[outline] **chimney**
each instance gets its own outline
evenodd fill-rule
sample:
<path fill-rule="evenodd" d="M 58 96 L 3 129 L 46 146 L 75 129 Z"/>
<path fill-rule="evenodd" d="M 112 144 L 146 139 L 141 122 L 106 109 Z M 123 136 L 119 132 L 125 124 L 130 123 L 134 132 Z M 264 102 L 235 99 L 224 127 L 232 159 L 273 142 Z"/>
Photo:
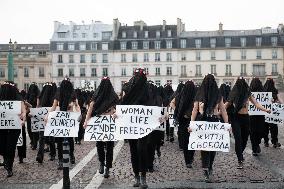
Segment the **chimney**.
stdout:
<path fill-rule="evenodd" d="M 140 31 L 143 31 L 144 22 L 141 20 L 140 23 Z"/>
<path fill-rule="evenodd" d="M 180 18 L 177 18 L 177 36 L 181 36 L 180 35 L 182 31 L 182 22 Z"/>
<path fill-rule="evenodd" d="M 165 31 L 166 25 L 166 20 L 163 20 L 163 25 L 162 30 Z"/>
<path fill-rule="evenodd" d="M 182 32 L 186 31 L 185 30 L 185 23 L 182 23 Z"/>
<path fill-rule="evenodd" d="M 113 20 L 113 31 L 112 36 L 113 34 L 113 39 L 117 39 L 119 29 L 120 25 L 120 23 L 118 19 L 118 18 L 114 19 Z"/>
<path fill-rule="evenodd" d="M 54 32 L 56 32 L 58 30 L 61 23 L 57 21 L 54 21 Z"/>
<path fill-rule="evenodd" d="M 223 34 L 223 25 L 220 21 L 219 26 L 219 31 L 218 29 L 219 34 Z"/>

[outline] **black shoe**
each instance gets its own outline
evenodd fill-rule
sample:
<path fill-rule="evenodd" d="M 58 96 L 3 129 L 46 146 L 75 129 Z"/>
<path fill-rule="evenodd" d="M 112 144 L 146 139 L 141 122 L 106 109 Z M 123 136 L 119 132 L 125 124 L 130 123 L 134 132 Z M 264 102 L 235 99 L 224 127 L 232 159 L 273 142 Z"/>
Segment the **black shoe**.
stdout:
<path fill-rule="evenodd" d="M 155 172 L 154 171 L 154 168 L 152 167 L 151 167 L 147 170 L 151 173 Z"/>
<path fill-rule="evenodd" d="M 45 148 L 44 150 L 45 154 L 46 152 L 50 152 L 50 149 L 49 148 Z"/>
<path fill-rule="evenodd" d="M 14 176 L 13 175 L 13 172 L 11 168 L 9 168 L 5 165 L 4 167 L 7 171 L 7 178 L 10 177 Z"/>
<path fill-rule="evenodd" d="M 281 147 L 281 144 L 280 143 L 275 143 L 277 144 L 273 144 L 274 149 L 275 148 L 277 148 Z"/>
<path fill-rule="evenodd" d="M 160 143 L 161 146 L 165 145 L 164 144 L 164 140 L 161 140 Z"/>
<path fill-rule="evenodd" d="M 22 164 L 23 162 L 23 158 L 21 156 L 19 159 L 19 164 Z"/>
<path fill-rule="evenodd" d="M 174 142 L 174 137 L 171 137 L 170 140 L 170 142 Z"/>
<path fill-rule="evenodd" d="M 70 160 L 71 164 L 75 164 L 75 156 L 74 155 L 70 155 Z"/>
<path fill-rule="evenodd" d="M 256 150 L 256 153 L 261 153 L 261 149 L 259 145 Z"/>
<path fill-rule="evenodd" d="M 256 152 L 252 152 L 253 157 L 254 156 L 258 156 L 258 153 Z"/>
<path fill-rule="evenodd" d="M 209 178 L 210 180 L 209 175 L 209 171 L 210 170 L 206 169 L 202 171 L 204 172 L 203 173 L 205 178 L 205 182 L 209 182 Z"/>
<path fill-rule="evenodd" d="M 166 140 L 167 141 L 169 141 L 169 137 L 167 135 Z"/>
<path fill-rule="evenodd" d="M 135 176 L 135 184 L 134 182 L 133 187 L 139 187 L 140 185 L 140 176 Z"/>
<path fill-rule="evenodd" d="M 269 147 L 269 143 L 267 142 L 265 142 L 264 145 L 265 147 Z"/>
<path fill-rule="evenodd" d="M 78 141 L 78 145 L 81 145 L 81 141 Z"/>
<path fill-rule="evenodd" d="M 106 167 L 105 170 L 104 178 L 108 178 L 109 176 L 109 168 Z"/>
<path fill-rule="evenodd" d="M 157 151 L 157 156 L 160 157 L 161 157 L 161 152 L 159 151 L 161 150 Z"/>
<path fill-rule="evenodd" d="M 36 159 L 37 162 L 39 163 L 43 163 L 43 158 L 41 156 L 37 156 Z"/>
<path fill-rule="evenodd" d="M 146 180 L 146 176 L 141 176 L 141 180 L 140 189 L 147 189 L 148 187 Z"/>
<path fill-rule="evenodd" d="M 0 166 L 5 166 L 5 164 L 6 163 L 2 162 L 1 161 Z"/>
<path fill-rule="evenodd" d="M 243 169 L 243 161 L 239 161 L 238 164 L 237 169 Z"/>
<path fill-rule="evenodd" d="M 55 159 L 55 156 L 51 155 L 49 160 L 52 161 L 56 160 Z"/>
<path fill-rule="evenodd" d="M 60 170 L 63 170 L 63 161 L 61 160 L 59 160 L 58 164 L 58 168 L 56 169 Z"/>
<path fill-rule="evenodd" d="M 186 164 L 187 169 L 188 168 L 192 168 L 192 164 L 190 163 L 188 164 Z"/>
<path fill-rule="evenodd" d="M 37 146 L 32 146 L 32 150 L 36 150 L 37 148 Z"/>
<path fill-rule="evenodd" d="M 100 174 L 104 174 L 104 165 L 102 163 L 100 166 L 99 172 Z"/>

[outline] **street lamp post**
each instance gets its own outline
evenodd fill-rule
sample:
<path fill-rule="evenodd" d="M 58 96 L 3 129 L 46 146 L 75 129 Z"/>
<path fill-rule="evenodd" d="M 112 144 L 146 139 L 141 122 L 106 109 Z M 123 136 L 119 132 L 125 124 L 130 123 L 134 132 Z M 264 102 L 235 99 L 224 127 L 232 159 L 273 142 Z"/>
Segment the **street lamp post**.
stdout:
<path fill-rule="evenodd" d="M 13 55 L 13 51 L 16 47 L 16 43 L 17 45 L 16 41 L 13 46 L 13 44 L 10 38 L 9 45 L 8 61 L 8 80 L 10 81 L 14 81 L 14 64 Z"/>

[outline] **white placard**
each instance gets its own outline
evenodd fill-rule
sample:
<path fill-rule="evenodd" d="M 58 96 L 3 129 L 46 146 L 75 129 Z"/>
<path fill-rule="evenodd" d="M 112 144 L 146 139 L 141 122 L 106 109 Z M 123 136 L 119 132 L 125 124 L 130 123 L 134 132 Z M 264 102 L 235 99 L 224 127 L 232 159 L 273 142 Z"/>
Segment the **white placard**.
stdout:
<path fill-rule="evenodd" d="M 78 120 L 80 113 L 76 112 L 56 111 L 55 111 L 48 113 L 48 119 L 44 132 L 44 136 L 63 137 L 78 137 L 79 125 L 80 122 Z"/>
<path fill-rule="evenodd" d="M 268 109 L 272 109 L 272 92 L 252 92 L 252 95 L 256 100 L 259 103 L 265 108 Z M 249 102 L 248 111 L 249 115 L 269 115 L 269 114 L 256 108 L 251 102 Z"/>
<path fill-rule="evenodd" d="M 161 115 L 162 117 L 163 122 L 154 130 L 162 131 L 165 131 L 166 129 L 166 121 L 167 111 L 167 107 L 162 107 Z"/>
<path fill-rule="evenodd" d="M 272 109 L 271 114 L 270 114 L 266 116 L 265 117 L 265 122 L 270 123 L 279 124 L 283 124 L 284 122 L 284 104 L 274 103 L 272 105 Z"/>
<path fill-rule="evenodd" d="M 191 121 L 190 123 L 190 127 L 192 131 L 189 138 L 188 150 L 197 150 L 212 151 L 216 151 L 229 152 L 230 148 L 230 137 L 228 129 L 229 130 L 231 126 L 231 125 L 227 123 L 216 122 L 196 121 Z"/>
<path fill-rule="evenodd" d="M 159 118 L 161 118 L 161 107 L 153 106 L 131 105 L 117 105 L 116 108 L 116 116 L 117 114 L 116 123 L 116 134 L 115 134 L 118 140 L 129 139 L 136 139 L 141 138 L 151 133 L 154 129 L 160 125 Z"/>
<path fill-rule="evenodd" d="M 23 127 L 21 130 L 21 132 L 18 138 L 17 145 L 18 146 L 23 146 L 23 136 L 22 131 Z"/>
<path fill-rule="evenodd" d="M 115 135 L 116 127 L 114 118 L 110 115 L 100 115 L 102 116 L 97 116 L 93 117 L 88 121 L 87 126 L 85 130 L 84 141 L 116 141 Z"/>
<path fill-rule="evenodd" d="M 31 126 L 32 132 L 35 132 L 44 131 L 45 127 L 45 120 L 44 120 L 46 115 L 47 115 L 50 108 L 51 107 L 42 107 L 40 108 L 31 108 L 30 111 L 30 115 L 32 116 L 31 119 Z"/>
<path fill-rule="evenodd" d="M 175 124 L 174 117 L 174 109 L 170 107 L 168 109 L 169 119 L 169 123 L 170 127 L 174 127 L 178 125 Z"/>
<path fill-rule="evenodd" d="M 269 123 L 278 124 L 283 124 L 284 123 L 284 119 L 279 118 L 277 117 L 271 116 L 267 115 L 269 116 L 265 116 L 265 122 Z"/>
<path fill-rule="evenodd" d="M 21 101 L 0 101 L 0 129 L 21 129 L 21 122 L 22 122 L 19 115 L 21 114 Z"/>

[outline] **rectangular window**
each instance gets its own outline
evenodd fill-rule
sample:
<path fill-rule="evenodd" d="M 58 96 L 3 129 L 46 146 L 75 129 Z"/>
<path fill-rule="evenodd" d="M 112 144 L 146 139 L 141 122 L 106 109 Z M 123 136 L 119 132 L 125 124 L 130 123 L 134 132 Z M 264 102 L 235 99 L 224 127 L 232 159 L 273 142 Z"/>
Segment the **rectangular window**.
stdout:
<path fill-rule="evenodd" d="M 39 77 L 44 77 L 45 76 L 44 71 L 44 67 L 39 67 Z"/>
<path fill-rule="evenodd" d="M 246 50 L 241 50 L 241 59 L 244 60 L 246 59 Z"/>
<path fill-rule="evenodd" d="M 102 50 L 108 50 L 108 43 L 102 43 Z"/>
<path fill-rule="evenodd" d="M 253 76 L 258 76 L 256 77 L 261 76 L 265 76 L 265 65 L 263 64 L 254 64 L 253 67 Z"/>
<path fill-rule="evenodd" d="M 148 38 L 148 31 L 144 31 L 144 38 Z"/>
<path fill-rule="evenodd" d="M 171 53 L 167 53 L 166 55 L 167 59 L 165 59 L 169 62 L 172 61 L 172 54 Z"/>
<path fill-rule="evenodd" d="M 160 53 L 155 53 L 155 62 L 159 62 L 160 60 Z"/>
<path fill-rule="evenodd" d="M 226 70 L 225 75 L 228 76 L 232 76 L 231 69 L 231 65 L 229 64 L 226 65 Z"/>
<path fill-rule="evenodd" d="M 156 67 L 155 70 L 155 74 L 156 76 L 160 76 L 160 67 Z"/>
<path fill-rule="evenodd" d="M 186 69 L 186 65 L 181 65 L 181 77 L 186 77 L 187 76 Z"/>
<path fill-rule="evenodd" d="M 138 47 L 138 42 L 132 42 L 132 50 L 136 50 Z"/>
<path fill-rule="evenodd" d="M 66 37 L 66 33 L 64 32 L 58 32 L 58 38 L 65 38 Z"/>
<path fill-rule="evenodd" d="M 172 33 L 171 30 L 167 30 L 167 37 L 172 37 Z"/>
<path fill-rule="evenodd" d="M 272 51 L 272 59 L 277 59 L 277 51 L 278 50 L 274 49 Z"/>
<path fill-rule="evenodd" d="M 242 76 L 246 76 L 247 75 L 246 70 L 246 64 L 241 64 L 241 71 L 240 75 Z"/>
<path fill-rule="evenodd" d="M 201 71 L 201 65 L 196 65 L 196 72 L 195 76 L 197 77 L 201 77 L 202 76 Z"/>
<path fill-rule="evenodd" d="M 155 43 L 155 49 L 160 49 L 161 45 L 161 43 L 162 42 L 158 41 L 153 42 Z"/>
<path fill-rule="evenodd" d="M 217 75 L 216 69 L 216 65 L 210 65 L 211 69 L 211 74 L 216 75 Z"/>
<path fill-rule="evenodd" d="M 85 68 L 80 68 L 80 77 L 85 77 Z"/>
<path fill-rule="evenodd" d="M 86 38 L 87 36 L 87 34 L 86 33 L 82 33 L 82 38 Z"/>
<path fill-rule="evenodd" d="M 124 30 L 122 33 L 122 38 L 126 38 L 126 32 Z"/>
<path fill-rule="evenodd" d="M 172 47 L 172 41 L 171 40 L 167 40 L 166 43 L 166 47 L 167 49 L 171 49 Z"/>
<path fill-rule="evenodd" d="M 75 76 L 74 73 L 74 68 L 69 68 L 69 77 L 74 77 Z"/>
<path fill-rule="evenodd" d="M 211 51 L 211 60 L 216 60 L 215 51 Z"/>
<path fill-rule="evenodd" d="M 29 68 L 28 67 L 24 67 L 24 77 L 29 77 Z"/>
<path fill-rule="evenodd" d="M 186 48 L 186 39 L 181 39 L 180 42 L 180 47 L 182 48 Z"/>
<path fill-rule="evenodd" d="M 226 51 L 226 60 L 230 60 L 231 58 L 231 52 L 230 51 Z"/>
<path fill-rule="evenodd" d="M 181 59 L 182 61 L 186 61 L 186 54 L 184 53 L 181 54 Z"/>
<path fill-rule="evenodd" d="M 201 39 L 195 39 L 195 47 L 197 48 L 201 48 Z"/>
<path fill-rule="evenodd" d="M 149 62 L 149 54 L 148 53 L 144 53 L 144 62 Z"/>
<path fill-rule="evenodd" d="M 5 68 L 1 67 L 0 68 L 0 77 L 4 78 L 5 76 Z"/>
<path fill-rule="evenodd" d="M 246 47 L 246 38 L 245 37 L 241 37 L 240 39 L 241 45 L 241 47 Z"/>
<path fill-rule="evenodd" d="M 68 46 L 68 50 L 75 50 L 75 44 L 73 43 L 69 43 Z"/>
<path fill-rule="evenodd" d="M 169 76 L 172 75 L 172 67 L 166 67 L 167 72 L 165 73 Z"/>
<path fill-rule="evenodd" d="M 225 47 L 231 47 L 231 38 L 225 38 Z"/>
<path fill-rule="evenodd" d="M 82 55 L 81 53 L 80 58 L 80 63 L 85 63 L 85 55 Z"/>
<path fill-rule="evenodd" d="M 257 50 L 256 55 L 256 59 L 261 59 L 262 58 L 262 54 L 261 50 Z"/>
<path fill-rule="evenodd" d="M 146 75 L 149 75 L 149 68 L 144 68 Z"/>
<path fill-rule="evenodd" d="M 132 54 L 132 62 L 137 62 L 138 61 L 137 58 L 137 54 L 135 53 L 136 54 Z"/>
<path fill-rule="evenodd" d="M 160 85 L 161 87 L 161 81 L 159 80 L 155 80 L 155 85 L 159 87 Z"/>
<path fill-rule="evenodd" d="M 74 63 L 74 55 L 69 55 L 69 63 Z"/>
<path fill-rule="evenodd" d="M 77 33 L 73 33 L 73 38 L 77 38 L 78 36 L 78 34 Z"/>
<path fill-rule="evenodd" d="M 122 50 L 126 50 L 126 42 L 120 42 L 120 49 Z"/>
<path fill-rule="evenodd" d="M 126 76 L 126 68 L 121 68 L 121 76 Z"/>
<path fill-rule="evenodd" d="M 277 37 L 271 37 L 271 42 L 272 46 L 277 46 Z"/>
<path fill-rule="evenodd" d="M 92 54 L 91 57 L 91 63 L 96 63 L 97 62 L 97 58 L 96 54 Z"/>
<path fill-rule="evenodd" d="M 216 38 L 210 38 L 210 46 L 211 48 L 215 48 L 216 46 Z"/>
<path fill-rule="evenodd" d="M 102 73 L 103 77 L 107 77 L 108 75 L 108 68 L 103 68 L 103 75 Z"/>
<path fill-rule="evenodd" d="M 98 33 L 93 33 L 93 38 L 97 38 L 98 37 Z"/>
<path fill-rule="evenodd" d="M 79 48 L 81 50 L 86 50 L 86 44 L 84 43 L 80 43 Z"/>
<path fill-rule="evenodd" d="M 95 68 L 91 68 L 91 75 L 92 77 L 96 77 L 97 75 L 97 69 Z"/>
<path fill-rule="evenodd" d="M 273 76 L 278 75 L 277 63 L 273 63 L 272 66 L 272 71 L 271 75 L 275 75 Z"/>
<path fill-rule="evenodd" d="M 91 50 L 97 50 L 97 43 L 91 43 Z"/>
<path fill-rule="evenodd" d="M 143 41 L 143 49 L 149 49 L 149 41 Z"/>
<path fill-rule="evenodd" d="M 256 46 L 259 47 L 261 46 L 262 38 L 260 37 L 256 37 Z"/>
<path fill-rule="evenodd" d="M 200 51 L 196 51 L 196 60 L 201 60 L 201 52 Z"/>
<path fill-rule="evenodd" d="M 126 62 L 126 54 L 121 54 L 121 62 Z"/>
<path fill-rule="evenodd" d="M 156 38 L 160 38 L 160 31 L 156 31 Z"/>
<path fill-rule="evenodd" d="M 102 54 L 103 63 L 108 63 L 108 54 Z"/>
<path fill-rule="evenodd" d="M 58 77 L 63 77 L 63 68 L 58 68 Z"/>
<path fill-rule="evenodd" d="M 64 44 L 62 43 L 57 43 L 57 50 L 63 50 L 64 48 Z"/>
<path fill-rule="evenodd" d="M 135 30 L 133 33 L 133 38 L 137 38 L 137 32 Z"/>
<path fill-rule="evenodd" d="M 112 35 L 112 32 L 102 32 L 102 40 L 110 40 Z"/>

